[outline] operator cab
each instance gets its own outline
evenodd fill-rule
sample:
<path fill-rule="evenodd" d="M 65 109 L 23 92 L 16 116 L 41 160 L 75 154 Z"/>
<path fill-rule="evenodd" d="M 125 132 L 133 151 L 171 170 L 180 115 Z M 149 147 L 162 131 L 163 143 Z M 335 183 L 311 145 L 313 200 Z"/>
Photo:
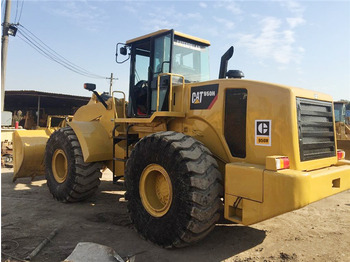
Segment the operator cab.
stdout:
<path fill-rule="evenodd" d="M 170 73 L 184 76 L 185 83 L 201 82 L 209 80 L 209 57 L 208 48 L 210 44 L 208 41 L 180 33 L 173 30 L 161 30 L 156 32 L 127 41 L 125 46 L 120 48 L 120 54 L 126 54 L 128 48 L 130 57 L 130 77 L 129 98 L 128 117 L 148 117 L 157 110 L 158 75 L 162 73 Z M 170 83 L 177 84 L 182 84 L 182 78 L 163 74 L 160 78 L 159 89 L 159 111 L 169 111 L 169 95 Z"/>

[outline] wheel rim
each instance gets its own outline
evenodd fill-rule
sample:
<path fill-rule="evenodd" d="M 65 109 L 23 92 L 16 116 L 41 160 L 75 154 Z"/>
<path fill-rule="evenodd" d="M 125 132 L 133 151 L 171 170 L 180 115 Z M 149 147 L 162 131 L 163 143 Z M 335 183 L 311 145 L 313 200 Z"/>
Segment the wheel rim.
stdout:
<path fill-rule="evenodd" d="M 143 171 L 140 179 L 139 190 L 142 203 L 147 212 L 151 215 L 155 217 L 160 217 L 165 215 L 168 211 L 171 205 L 173 192 L 172 191 L 172 186 L 170 178 L 166 170 L 161 166 L 157 164 L 151 164 L 146 167 Z"/>
<path fill-rule="evenodd" d="M 54 153 L 52 159 L 52 171 L 55 179 L 58 183 L 62 183 L 66 180 L 67 176 L 67 170 L 68 164 L 66 155 L 62 149 L 57 149 Z"/>

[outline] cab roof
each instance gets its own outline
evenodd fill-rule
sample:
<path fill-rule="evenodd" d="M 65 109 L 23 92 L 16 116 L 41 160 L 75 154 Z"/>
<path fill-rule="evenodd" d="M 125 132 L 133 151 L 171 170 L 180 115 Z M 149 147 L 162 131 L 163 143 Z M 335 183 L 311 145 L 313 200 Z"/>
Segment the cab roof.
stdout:
<path fill-rule="evenodd" d="M 159 35 L 164 34 L 162 33 L 173 31 L 170 29 L 163 29 L 155 32 L 138 37 L 127 41 L 126 44 L 131 44 L 138 41 L 153 37 Z M 180 32 L 174 31 L 174 35 L 177 36 L 194 41 L 206 46 L 210 46 L 210 42 L 207 40 L 202 39 L 197 37 L 191 36 Z"/>

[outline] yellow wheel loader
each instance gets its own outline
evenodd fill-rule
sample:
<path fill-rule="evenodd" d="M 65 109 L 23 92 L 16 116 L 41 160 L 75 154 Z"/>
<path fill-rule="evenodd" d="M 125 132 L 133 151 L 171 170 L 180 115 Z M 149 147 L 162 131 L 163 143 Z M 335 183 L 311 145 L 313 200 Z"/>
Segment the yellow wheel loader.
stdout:
<path fill-rule="evenodd" d="M 249 225 L 300 208 L 313 202 L 350 188 L 350 161 L 343 160 L 344 152 L 337 151 L 333 105 L 331 97 L 322 93 L 274 84 L 242 79 L 243 73 L 238 70 L 227 70 L 228 60 L 233 56 L 233 46 L 222 56 L 218 80 L 209 80 L 209 68 L 208 41 L 171 30 L 161 30 L 117 45 L 117 63 L 130 59 L 130 83 L 128 105 L 123 92 L 115 91 L 111 94 L 95 92 L 95 84 L 84 84 L 85 89 L 93 92 L 90 102 L 78 109 L 71 122 L 51 135 L 40 154 L 45 156 L 45 172 L 48 186 L 53 196 L 59 201 L 68 202 L 80 201 L 93 195 L 98 187 L 102 165 L 113 171 L 113 182 L 124 176 L 130 217 L 137 231 L 146 239 L 163 247 L 180 247 L 192 244 L 204 238 L 214 227 L 219 218 L 223 200 L 225 218 L 233 222 Z"/>

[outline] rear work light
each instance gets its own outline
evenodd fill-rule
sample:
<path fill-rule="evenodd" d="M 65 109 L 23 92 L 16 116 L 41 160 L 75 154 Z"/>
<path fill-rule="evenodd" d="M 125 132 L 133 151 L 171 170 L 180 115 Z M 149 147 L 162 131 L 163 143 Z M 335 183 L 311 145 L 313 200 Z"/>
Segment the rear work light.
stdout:
<path fill-rule="evenodd" d="M 345 151 L 341 150 L 337 150 L 337 156 L 338 160 L 346 159 L 345 158 Z"/>
<path fill-rule="evenodd" d="M 287 157 L 280 157 L 282 158 L 277 158 L 275 159 L 276 165 L 276 169 L 278 170 L 282 169 L 286 169 L 290 168 L 289 158 Z"/>

